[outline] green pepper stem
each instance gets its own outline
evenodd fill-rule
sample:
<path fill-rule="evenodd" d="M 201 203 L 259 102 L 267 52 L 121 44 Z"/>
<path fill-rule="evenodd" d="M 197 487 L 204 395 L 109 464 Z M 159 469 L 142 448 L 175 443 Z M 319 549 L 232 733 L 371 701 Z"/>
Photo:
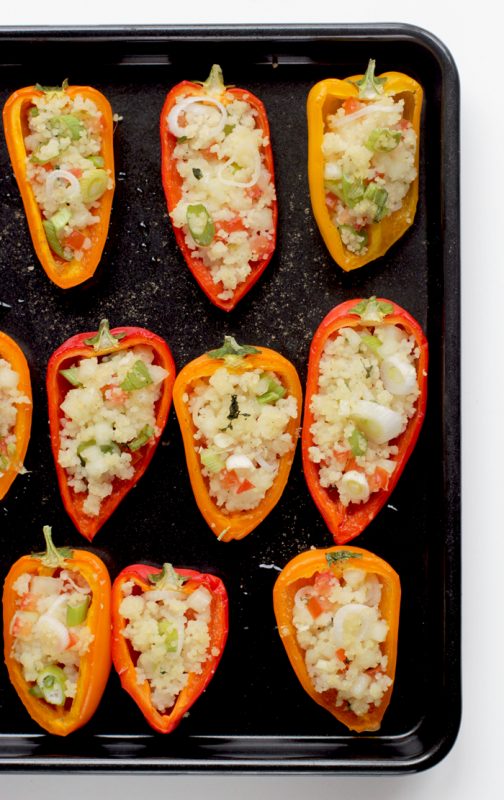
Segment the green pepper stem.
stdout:
<path fill-rule="evenodd" d="M 164 563 L 161 572 L 149 575 L 149 581 L 155 585 L 157 589 L 179 589 L 187 579 L 176 572 L 172 565 L 169 563 Z"/>
<path fill-rule="evenodd" d="M 52 540 L 52 527 L 47 525 L 43 527 L 43 533 L 46 545 L 46 551 L 38 554 L 32 554 L 33 557 L 40 558 L 44 565 L 51 568 L 55 568 L 63 565 L 65 560 L 72 557 L 73 551 L 69 548 L 56 548 Z"/>
<path fill-rule="evenodd" d="M 359 98 L 370 100 L 375 99 L 379 96 L 384 94 L 384 89 L 383 87 L 386 81 L 386 78 L 376 78 L 375 73 L 376 61 L 370 58 L 367 69 L 362 79 L 355 82 L 355 84 L 359 91 Z"/>
<path fill-rule="evenodd" d="M 214 64 L 211 69 L 209 76 L 205 81 L 201 83 L 204 89 L 209 93 L 213 93 L 220 94 L 225 91 L 226 87 L 223 78 L 223 72 L 220 66 L 216 64 Z"/>
<path fill-rule="evenodd" d="M 104 350 L 108 350 L 117 348 L 121 339 L 125 337 L 126 333 L 124 332 L 117 333 L 115 336 L 111 334 L 110 330 L 109 321 L 106 319 L 102 319 L 99 324 L 98 333 L 94 336 L 84 340 L 84 343 L 93 347 L 96 352 Z"/>
<path fill-rule="evenodd" d="M 355 559 L 362 558 L 362 554 L 350 551 L 342 551 L 326 553 L 326 561 L 330 567 L 338 562 L 343 561 L 350 559 Z"/>

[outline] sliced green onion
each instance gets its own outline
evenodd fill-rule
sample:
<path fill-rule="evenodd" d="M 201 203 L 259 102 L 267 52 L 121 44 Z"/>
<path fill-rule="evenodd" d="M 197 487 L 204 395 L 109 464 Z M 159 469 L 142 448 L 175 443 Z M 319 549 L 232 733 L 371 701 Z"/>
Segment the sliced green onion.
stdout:
<path fill-rule="evenodd" d="M 66 623 L 67 627 L 74 627 L 84 622 L 86 618 L 91 600 L 90 596 L 86 594 L 78 605 L 67 605 L 66 614 Z"/>
<path fill-rule="evenodd" d="M 184 143 L 187 141 L 188 137 L 186 136 L 182 136 L 177 138 L 177 143 Z"/>
<path fill-rule="evenodd" d="M 70 137 L 73 142 L 81 138 L 84 128 L 84 124 L 79 118 L 72 114 L 62 114 L 52 117 L 48 122 L 49 126 L 54 133 L 58 136 L 65 136 Z"/>
<path fill-rule="evenodd" d="M 99 168 L 103 168 L 105 165 L 105 159 L 101 156 L 97 155 L 99 156 L 91 156 L 87 157 L 87 161 L 88 160 L 92 163 L 94 167 Z"/>
<path fill-rule="evenodd" d="M 96 445 L 96 439 L 90 439 L 79 444 L 76 451 L 80 461 L 84 467 L 86 459 L 82 454 L 88 448 Z"/>
<path fill-rule="evenodd" d="M 98 200 L 104 193 L 107 189 L 109 176 L 106 170 L 98 168 L 96 168 L 86 172 L 79 181 L 80 185 L 82 199 L 84 203 L 92 203 Z"/>
<path fill-rule="evenodd" d="M 227 136 L 234 130 L 235 126 L 234 124 L 225 124 L 224 127 L 223 131 L 225 136 Z"/>
<path fill-rule="evenodd" d="M 364 455 L 367 449 L 368 443 L 366 438 L 364 434 L 355 427 L 348 440 L 349 442 L 352 454 L 355 457 Z"/>
<path fill-rule="evenodd" d="M 5 472 L 8 468 L 10 463 L 6 456 L 4 454 L 0 454 L 0 470 L 1 472 Z"/>
<path fill-rule="evenodd" d="M 275 404 L 279 399 L 285 395 L 286 390 L 282 385 L 270 377 L 267 390 L 263 394 L 258 396 L 257 399 L 260 404 Z M 261 378 L 266 378 L 266 375 L 262 375 Z"/>
<path fill-rule="evenodd" d="M 66 677 L 64 671 L 59 667 L 55 665 L 51 665 L 47 667 L 38 675 L 36 684 L 40 691 L 44 700 L 50 704 L 60 706 L 64 704 L 65 698 Z"/>
<path fill-rule="evenodd" d="M 100 445 L 100 450 L 105 454 L 121 454 L 121 449 L 116 442 L 111 442 L 106 444 Z"/>
<path fill-rule="evenodd" d="M 71 211 L 67 206 L 63 206 L 54 214 L 49 218 L 58 233 L 67 225 L 71 218 Z"/>
<path fill-rule="evenodd" d="M 376 336 L 368 334 L 361 335 L 361 340 L 371 351 L 377 355 L 379 355 L 379 351 L 382 345 L 381 340 Z"/>
<path fill-rule="evenodd" d="M 44 696 L 43 695 L 42 691 L 37 684 L 35 684 L 30 688 L 28 693 L 32 696 L 36 697 L 36 698 L 40 699 Z"/>
<path fill-rule="evenodd" d="M 190 233 L 196 243 L 202 246 L 208 246 L 212 241 L 215 235 L 215 225 L 209 213 L 203 204 L 194 204 L 187 207 L 186 218 Z"/>
<path fill-rule="evenodd" d="M 341 184 L 344 203 L 350 208 L 354 208 L 357 204 L 363 200 L 365 190 L 364 183 L 360 178 L 352 182 L 347 176 L 343 175 Z"/>
<path fill-rule="evenodd" d="M 167 619 L 163 619 L 158 622 L 158 630 L 160 635 L 164 638 L 166 650 L 168 652 L 176 652 L 178 648 L 178 632 L 176 627 Z"/>
<path fill-rule="evenodd" d="M 146 425 L 135 439 L 128 443 L 128 449 L 134 452 L 139 449 L 147 443 L 151 438 L 154 434 L 154 430 L 150 425 Z"/>
<path fill-rule="evenodd" d="M 64 260 L 72 262 L 73 256 L 66 256 L 62 245 L 58 237 L 57 229 L 51 219 L 42 221 L 43 226 L 49 246 L 54 253 Z"/>
<path fill-rule="evenodd" d="M 208 471 L 215 474 L 220 472 L 225 466 L 225 462 L 222 457 L 218 452 L 208 448 L 200 452 L 200 458 L 203 465 Z"/>
<path fill-rule="evenodd" d="M 127 392 L 129 392 L 144 388 L 152 384 L 153 381 L 146 364 L 142 359 L 138 359 L 134 364 L 131 370 L 126 375 L 124 381 L 120 384 L 120 388 Z"/>
<path fill-rule="evenodd" d="M 372 131 L 365 144 L 368 149 L 374 152 L 389 152 L 395 149 L 398 145 L 401 139 L 401 133 L 400 131 L 387 128 L 377 128 Z"/>
<path fill-rule="evenodd" d="M 342 233 L 346 231 L 354 237 L 358 253 L 368 245 L 368 234 L 366 229 L 358 230 L 352 226 L 348 225 L 341 225 L 340 230 Z"/>
<path fill-rule="evenodd" d="M 59 371 L 59 374 L 63 376 L 67 380 L 75 387 L 79 387 L 83 385 L 79 380 L 77 376 L 78 376 L 78 369 L 75 367 L 71 367 L 71 368 Z"/>
<path fill-rule="evenodd" d="M 384 187 L 372 182 L 366 188 L 364 197 L 376 205 L 376 210 L 372 220 L 375 222 L 379 222 L 389 212 L 386 205 L 388 200 L 388 192 Z"/>

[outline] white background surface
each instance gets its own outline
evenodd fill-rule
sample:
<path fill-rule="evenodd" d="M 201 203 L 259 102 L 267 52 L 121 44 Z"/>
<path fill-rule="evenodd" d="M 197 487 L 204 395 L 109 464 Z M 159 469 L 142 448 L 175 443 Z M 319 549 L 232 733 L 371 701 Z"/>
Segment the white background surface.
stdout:
<path fill-rule="evenodd" d="M 462 244 L 462 294 L 463 526 L 463 682 L 464 706 L 461 730 L 453 750 L 438 766 L 417 775 L 394 777 L 277 777 L 29 775 L 0 775 L 0 799 L 27 798 L 41 800 L 69 797 L 75 800 L 92 796 L 109 800 L 167 796 L 172 800 L 200 797 L 210 800 L 234 798 L 239 792 L 240 800 L 249 800 L 260 793 L 265 800 L 297 800 L 309 794 L 320 800 L 331 798 L 389 800 L 428 798 L 447 800 L 491 800 L 504 798 L 502 719 L 504 715 L 504 637 L 502 592 L 504 555 L 503 504 L 503 437 L 504 307 L 503 224 L 499 214 L 503 204 L 504 172 L 503 168 L 504 114 L 502 67 L 502 32 L 497 15 L 500 5 L 490 0 L 479 0 L 470 10 L 461 2 L 430 0 L 412 3 L 407 0 L 360 0 L 347 5 L 321 0 L 292 0 L 274 7 L 271 0 L 195 0 L 180 3 L 145 0 L 132 6 L 94 0 L 78 3 L 67 0 L 26 0 L 22 3 L 2 3 L 0 25 L 274 23 L 404 22 L 424 27 L 443 41 L 457 62 L 461 82 Z"/>

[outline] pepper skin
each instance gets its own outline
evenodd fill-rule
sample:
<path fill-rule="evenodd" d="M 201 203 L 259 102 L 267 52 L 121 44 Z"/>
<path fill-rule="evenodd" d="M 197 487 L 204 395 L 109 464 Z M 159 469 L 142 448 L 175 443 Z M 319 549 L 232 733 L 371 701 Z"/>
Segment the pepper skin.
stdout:
<path fill-rule="evenodd" d="M 101 320 L 99 331 L 78 334 L 70 338 L 55 351 L 49 360 L 46 381 L 47 388 L 51 445 L 61 494 L 65 508 L 80 533 L 90 541 L 145 472 L 153 456 L 166 423 L 171 405 L 173 385 L 175 377 L 175 366 L 170 349 L 163 339 L 150 331 L 136 327 L 119 327 L 109 331 L 108 320 Z M 60 407 L 67 393 L 72 387 L 61 374 L 61 370 L 69 367 L 78 360 L 91 357 L 100 357 L 129 349 L 141 345 L 148 346 L 155 354 L 154 363 L 164 368 L 168 374 L 164 381 L 162 393 L 156 407 L 156 427 L 159 431 L 137 453 L 138 459 L 134 461 L 135 473 L 131 480 L 115 481 L 113 493 L 104 499 L 98 516 L 89 516 L 82 510 L 86 493 L 75 493 L 68 483 L 66 472 L 58 463 L 62 411 Z M 93 337 L 97 341 L 93 344 L 85 343 Z"/>
<path fill-rule="evenodd" d="M 199 456 L 195 449 L 194 442 L 195 427 L 188 405 L 183 399 L 200 381 L 209 379 L 216 371 L 224 366 L 232 373 L 240 373 L 257 369 L 274 372 L 281 380 L 288 394 L 296 398 L 299 417 L 290 420 L 286 430 L 296 443 L 300 424 L 302 401 L 302 390 L 296 370 L 290 362 L 278 353 L 270 349 L 261 347 L 251 349 L 257 351 L 237 358 L 232 355 L 221 358 L 212 357 L 210 353 L 205 354 L 187 364 L 178 375 L 174 388 L 174 405 L 182 433 L 189 475 L 195 499 L 200 511 L 213 532 L 221 542 L 244 538 L 264 520 L 280 499 L 286 485 L 294 457 L 295 448 L 282 457 L 275 481 L 257 507 L 251 510 L 224 513 L 218 506 L 210 494 L 206 478 L 202 475 Z M 236 345 L 232 337 L 225 337 L 226 342 L 230 340 Z"/>
<path fill-rule="evenodd" d="M 167 712 L 161 713 L 152 704 L 150 687 L 147 680 L 142 684 L 138 683 L 130 645 L 122 633 L 126 624 L 119 610 L 123 598 L 122 587 L 126 582 L 132 581 L 144 592 L 159 588 L 160 584 L 152 581 L 151 576 L 161 576 L 162 582 L 164 570 L 142 564 L 135 564 L 124 569 L 115 580 L 112 589 L 112 615 L 113 635 L 112 652 L 113 662 L 123 687 L 134 700 L 153 729 L 161 733 L 169 733 L 175 729 L 193 704 L 207 687 L 217 668 L 225 647 L 228 631 L 228 599 L 226 590 L 221 580 L 212 574 L 202 573 L 192 570 L 176 568 L 175 574 L 186 580 L 179 590 L 190 594 L 202 585 L 212 594 L 209 649 L 212 655 L 203 663 L 201 673 L 190 673 L 187 684 L 178 696 L 173 707 Z"/>
<path fill-rule="evenodd" d="M 385 72 L 374 81 L 384 80 L 384 95 L 405 100 L 404 118 L 412 124 L 417 136 L 415 163 L 417 175 L 405 197 L 401 208 L 378 222 L 371 224 L 368 229 L 369 240 L 367 252 L 361 255 L 352 252 L 343 245 L 338 228 L 333 224 L 326 202 L 324 182 L 324 160 L 322 146 L 327 117 L 335 113 L 350 98 L 366 100 L 359 93 L 358 81 L 362 81 L 365 76 L 356 75 L 343 79 L 326 79 L 313 86 L 309 93 L 307 104 L 308 134 L 308 174 L 312 209 L 321 234 L 332 257 L 340 267 L 346 271 L 356 269 L 384 255 L 387 251 L 406 231 L 413 224 L 418 198 L 419 138 L 423 91 L 421 86 L 413 79 L 403 73 Z"/>
<path fill-rule="evenodd" d="M 399 576 L 388 563 L 377 556 L 361 548 L 349 546 L 309 550 L 298 555 L 284 567 L 275 584 L 273 593 L 274 609 L 279 633 L 291 664 L 303 688 L 313 700 L 331 713 L 340 722 L 354 732 L 378 731 L 391 698 L 393 683 L 384 695 L 379 706 L 370 709 L 365 715 L 359 716 L 344 706 L 335 707 L 335 694 L 331 691 L 320 693 L 315 690 L 305 664 L 304 652 L 298 643 L 293 618 L 294 599 L 297 591 L 303 586 L 310 585 L 317 574 L 329 572 L 339 579 L 343 570 L 349 567 L 377 575 L 382 583 L 380 610 L 381 616 L 387 621 L 389 628 L 383 647 L 388 659 L 386 673 L 393 681 L 395 676 L 401 592 Z"/>
<path fill-rule="evenodd" d="M 224 106 L 235 100 L 246 101 L 256 112 L 256 126 L 260 128 L 267 143 L 260 149 L 264 164 L 274 184 L 274 167 L 268 119 L 263 103 L 248 90 L 224 86 L 221 68 L 214 65 L 207 81 L 201 84 L 183 81 L 171 89 L 167 96 L 162 110 L 160 123 L 162 163 L 162 180 L 169 213 L 173 211 L 181 199 L 183 181 L 178 172 L 176 160 L 173 155 L 178 140 L 169 130 L 167 120 L 170 111 L 180 98 L 192 96 L 204 97 L 208 92 L 215 99 L 220 101 Z M 232 298 L 225 300 L 217 297 L 223 290 L 222 284 L 213 282 L 210 271 L 186 244 L 184 231 L 174 226 L 174 234 L 188 267 L 203 291 L 213 304 L 225 311 L 231 311 L 258 280 L 270 262 L 275 248 L 278 212 L 276 199 L 272 203 L 273 223 L 273 237 L 270 251 L 265 258 L 251 263 L 252 270 L 248 277 L 237 286 Z"/>
<path fill-rule="evenodd" d="M 388 500 L 400 477 L 415 446 L 425 417 L 427 398 L 428 345 L 422 329 L 410 314 L 393 302 L 380 298 L 371 298 L 368 303 L 374 303 L 374 307 L 381 303 L 389 304 L 393 312 L 373 319 L 363 318 L 352 310 L 359 304 L 367 302 L 361 299 L 351 300 L 337 306 L 325 317 L 316 332 L 310 348 L 302 440 L 303 467 L 309 491 L 337 544 L 343 544 L 359 535 L 375 517 Z M 310 429 L 315 419 L 310 407 L 313 395 L 317 393 L 320 358 L 327 340 L 334 337 L 341 328 L 347 327 L 356 328 L 362 327 L 367 324 L 398 325 L 415 338 L 419 351 L 417 378 L 419 389 L 416 412 L 409 421 L 406 430 L 393 441 L 400 451 L 395 458 L 397 465 L 389 480 L 387 488 L 372 493 L 366 503 L 351 503 L 346 507 L 340 502 L 338 490 L 322 487 L 319 481 L 319 467 L 309 458 L 309 449 L 313 444 Z"/>
<path fill-rule="evenodd" d="M 11 465 L 0 478 L 0 500 L 4 498 L 18 473 L 18 465 L 23 464 L 29 442 L 32 416 L 32 395 L 29 368 L 24 354 L 19 346 L 6 334 L 0 331 L 0 357 L 9 363 L 14 371 L 19 375 L 18 390 L 30 400 L 29 404 L 23 403 L 18 405 L 14 431 L 16 438 L 16 451 L 9 459 Z"/>
<path fill-rule="evenodd" d="M 85 250 L 81 261 L 74 260 L 67 262 L 54 253 L 49 245 L 43 225 L 43 218 L 27 175 L 27 152 L 23 141 L 28 132 L 28 113 L 33 104 L 33 98 L 42 96 L 43 92 L 35 86 L 29 86 L 15 91 L 8 99 L 3 110 L 3 120 L 5 136 L 13 170 L 21 195 L 34 248 L 41 264 L 47 275 L 56 285 L 63 289 L 67 289 L 83 283 L 93 276 L 100 261 L 108 233 L 114 189 L 107 189 L 99 200 L 99 206 L 96 210 L 101 220 L 88 228 L 85 233 L 92 241 L 91 249 Z M 86 86 L 64 86 L 58 91 L 63 91 L 71 98 L 80 95 L 94 102 L 101 113 L 102 135 L 102 153 L 105 168 L 114 181 L 113 133 L 114 127 L 112 110 L 107 99 L 96 89 Z"/>
<path fill-rule="evenodd" d="M 111 637 L 110 604 L 111 588 L 109 574 L 103 562 L 95 555 L 86 551 L 63 548 L 58 550 L 52 544 L 50 528 L 46 527 L 43 532 L 46 537 L 47 551 L 41 554 L 26 555 L 17 560 L 6 577 L 3 594 L 3 616 L 5 661 L 12 684 L 32 719 L 48 732 L 55 735 L 65 736 L 86 724 L 92 716 L 98 706 L 107 682 L 111 666 Z M 34 576 L 51 576 L 62 569 L 70 570 L 82 576 L 91 587 L 92 599 L 87 615 L 87 624 L 94 637 L 86 653 L 81 657 L 76 694 L 70 706 L 54 707 L 29 692 L 30 686 L 23 677 L 21 665 L 11 655 L 14 639 L 11 630 L 11 624 L 17 609 L 16 600 L 19 596 L 12 587 L 17 579 L 26 572 Z"/>

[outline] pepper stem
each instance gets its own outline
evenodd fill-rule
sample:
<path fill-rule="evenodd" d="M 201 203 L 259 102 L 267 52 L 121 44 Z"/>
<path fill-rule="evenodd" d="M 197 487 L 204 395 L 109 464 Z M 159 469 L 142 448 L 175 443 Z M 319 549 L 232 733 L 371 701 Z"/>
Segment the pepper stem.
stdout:
<path fill-rule="evenodd" d="M 157 589 L 173 589 L 178 590 L 188 579 L 177 573 L 170 563 L 164 563 L 161 572 L 152 574 L 148 576 L 150 582 L 154 584 Z"/>
<path fill-rule="evenodd" d="M 326 560 L 329 567 L 341 561 L 344 561 L 350 559 L 355 559 L 362 558 L 362 554 L 350 551 L 341 550 L 336 552 L 326 553 Z"/>
<path fill-rule="evenodd" d="M 211 69 L 209 76 L 206 81 L 202 82 L 201 84 L 206 91 L 213 94 L 220 94 L 224 92 L 226 88 L 224 82 L 222 69 L 218 64 L 214 64 Z"/>
<path fill-rule="evenodd" d="M 222 347 L 208 352 L 208 356 L 215 359 L 234 360 L 240 359 L 248 355 L 259 354 L 261 350 L 249 345 L 239 345 L 235 338 L 226 334 L 224 337 L 224 343 Z"/>
<path fill-rule="evenodd" d="M 368 299 L 363 300 L 354 307 L 350 309 L 350 313 L 360 316 L 363 323 L 369 323 L 373 324 L 380 323 L 384 318 L 386 316 L 394 313 L 394 309 L 393 304 L 377 300 L 376 296 L 373 296 Z"/>
<path fill-rule="evenodd" d="M 63 566 L 65 559 L 71 558 L 74 552 L 69 548 L 56 548 L 52 540 L 52 530 L 51 526 L 45 525 L 43 528 L 43 533 L 46 545 L 46 551 L 42 553 L 33 553 L 31 557 L 40 558 L 44 566 L 52 568 Z"/>
<path fill-rule="evenodd" d="M 102 319 L 99 324 L 98 333 L 94 336 L 84 340 L 84 343 L 93 347 L 96 352 L 100 351 L 113 349 L 117 348 L 121 339 L 125 337 L 125 332 L 117 333 L 115 336 L 111 334 L 110 330 L 109 321 L 106 319 Z"/>
<path fill-rule="evenodd" d="M 367 69 L 362 79 L 354 82 L 359 91 L 359 98 L 370 100 L 377 98 L 379 96 L 384 94 L 384 89 L 383 87 L 386 81 L 386 78 L 376 78 L 375 73 L 376 61 L 370 58 Z"/>

